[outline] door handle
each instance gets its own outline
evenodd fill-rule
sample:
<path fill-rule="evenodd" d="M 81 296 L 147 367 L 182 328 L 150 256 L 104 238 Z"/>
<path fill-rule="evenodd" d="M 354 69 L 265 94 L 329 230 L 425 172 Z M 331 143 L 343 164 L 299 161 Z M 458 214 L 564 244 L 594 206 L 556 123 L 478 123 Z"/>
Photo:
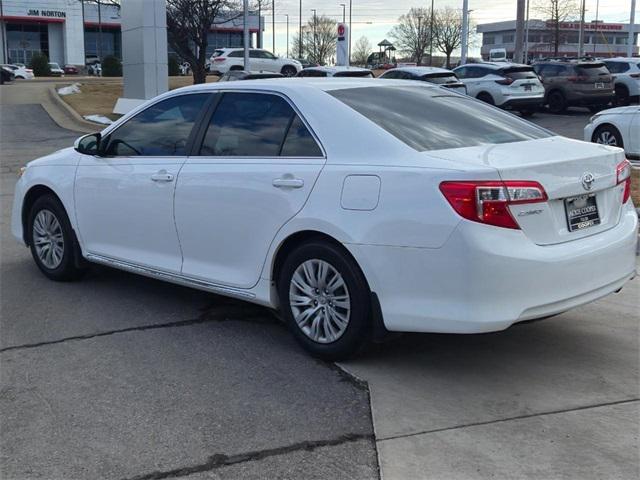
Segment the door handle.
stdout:
<path fill-rule="evenodd" d="M 274 179 L 272 183 L 274 187 L 279 188 L 290 188 L 295 189 L 304 187 L 304 180 L 298 178 L 290 177 L 284 177 L 280 178 Z"/>
<path fill-rule="evenodd" d="M 155 182 L 170 182 L 174 180 L 174 176 L 163 169 L 151 175 L 151 180 Z"/>

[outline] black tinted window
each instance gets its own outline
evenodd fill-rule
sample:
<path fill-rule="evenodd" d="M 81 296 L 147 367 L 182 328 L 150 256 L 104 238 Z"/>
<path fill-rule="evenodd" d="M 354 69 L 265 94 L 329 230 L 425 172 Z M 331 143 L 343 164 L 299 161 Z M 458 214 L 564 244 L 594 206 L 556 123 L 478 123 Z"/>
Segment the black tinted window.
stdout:
<path fill-rule="evenodd" d="M 459 83 L 458 78 L 452 73 L 436 73 L 434 74 L 426 74 L 421 77 L 422 81 L 423 80 L 431 83 L 438 84 Z"/>
<path fill-rule="evenodd" d="M 343 71 L 339 72 L 335 72 L 334 77 L 360 77 L 373 78 L 373 76 L 372 72 L 368 71 Z"/>
<path fill-rule="evenodd" d="M 538 78 L 534 71 L 532 67 L 512 67 L 514 68 L 503 69 L 500 73 L 505 76 L 514 80 L 525 79 L 533 79 Z"/>
<path fill-rule="evenodd" d="M 580 75 L 590 76 L 594 76 L 609 75 L 610 72 L 604 64 L 598 63 L 600 64 L 582 64 L 578 66 L 578 71 Z"/>
<path fill-rule="evenodd" d="M 507 143 L 542 138 L 550 136 L 546 131 L 514 116 L 475 100 L 459 95 L 447 95 L 429 88 L 413 87 L 370 87 L 338 90 L 327 92 L 352 108 L 409 146 L 419 151 L 466 147 L 477 145 Z"/>
<path fill-rule="evenodd" d="M 623 73 L 629 70 L 629 64 L 624 62 L 606 62 L 606 65 L 608 69 L 611 73 Z"/>
<path fill-rule="evenodd" d="M 323 155 L 315 140 L 307 128 L 298 116 L 296 115 L 291 124 L 281 151 L 281 156 L 300 157 L 318 157 Z"/>
<path fill-rule="evenodd" d="M 250 156 L 269 157 L 283 155 L 291 156 L 295 155 L 316 156 L 309 153 L 298 153 L 302 151 L 309 152 L 309 142 L 306 136 L 310 136 L 302 123 L 297 124 L 297 115 L 291 107 L 283 98 L 276 95 L 253 93 L 225 93 L 211 119 L 199 155 L 210 156 Z M 282 149 L 287 142 L 286 153 Z"/>
<path fill-rule="evenodd" d="M 298 73 L 297 76 L 302 77 L 326 77 L 327 73 L 323 71 L 314 70 L 308 69 L 304 69 Z"/>
<path fill-rule="evenodd" d="M 244 52 L 239 50 L 235 51 L 232 51 L 228 53 L 227 57 L 242 57 L 244 56 Z"/>
<path fill-rule="evenodd" d="M 181 156 L 186 155 L 186 145 L 193 126 L 198 115 L 209 97 L 209 94 L 192 94 L 173 97 L 155 104 L 130 119 L 108 136 L 104 152 L 110 156 Z"/>

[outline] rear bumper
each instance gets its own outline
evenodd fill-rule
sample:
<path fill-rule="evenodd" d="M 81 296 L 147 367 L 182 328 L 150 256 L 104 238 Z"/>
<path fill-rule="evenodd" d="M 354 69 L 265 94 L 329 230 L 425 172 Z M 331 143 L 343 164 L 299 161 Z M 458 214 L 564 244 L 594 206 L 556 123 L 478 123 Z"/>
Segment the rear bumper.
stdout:
<path fill-rule="evenodd" d="M 501 106 L 502 108 L 509 109 L 517 110 L 522 109 L 533 109 L 542 107 L 544 101 L 543 97 L 530 97 L 526 98 L 515 98 L 507 99 Z"/>
<path fill-rule="evenodd" d="M 587 106 L 594 105 L 605 105 L 613 101 L 615 95 L 613 91 L 609 93 L 603 94 L 582 94 L 579 92 L 574 92 L 572 96 L 568 98 L 568 103 L 571 105 Z"/>
<path fill-rule="evenodd" d="M 405 248 L 378 246 L 346 245 L 363 269 L 372 290 L 379 296 L 385 327 L 392 331 L 461 333 L 478 333 L 502 330 L 517 322 L 554 315 L 605 296 L 619 289 L 635 275 L 638 226 L 638 217 L 630 202 L 624 209 L 619 224 L 610 230 L 588 237 L 556 245 L 540 246 L 533 243 L 520 230 L 508 230 L 467 221 L 462 221 L 444 246 L 438 249 Z"/>

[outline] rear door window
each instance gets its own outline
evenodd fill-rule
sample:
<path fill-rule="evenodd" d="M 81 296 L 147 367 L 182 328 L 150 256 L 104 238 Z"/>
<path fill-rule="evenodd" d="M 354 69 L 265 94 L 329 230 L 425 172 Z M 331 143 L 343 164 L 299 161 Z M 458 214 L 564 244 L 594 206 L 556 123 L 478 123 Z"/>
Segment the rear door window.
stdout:
<path fill-rule="evenodd" d="M 625 62 L 606 62 L 606 65 L 608 69 L 611 73 L 623 73 L 629 70 L 629 64 Z"/>
<path fill-rule="evenodd" d="M 603 75 L 608 75 L 610 73 L 605 64 L 601 63 L 596 63 L 594 64 L 580 64 L 577 68 L 579 75 L 590 76 L 595 77 Z"/>
<path fill-rule="evenodd" d="M 231 93 L 224 94 L 210 120 L 199 154 L 203 156 L 239 156 L 248 157 L 305 156 L 322 156 L 320 149 L 308 129 L 285 99 L 277 95 L 258 93 Z"/>
<path fill-rule="evenodd" d="M 513 80 L 530 79 L 536 79 L 537 77 L 533 68 L 531 67 L 513 67 L 511 68 L 503 69 L 499 72 L 504 76 Z"/>
<path fill-rule="evenodd" d="M 464 96 L 435 92 L 430 88 L 417 86 L 403 87 L 375 87 L 332 90 L 327 93 L 344 103 L 407 145 L 419 151 L 467 147 L 478 145 L 508 143 L 550 137 L 550 133 L 513 115 L 503 112 L 476 100 Z"/>

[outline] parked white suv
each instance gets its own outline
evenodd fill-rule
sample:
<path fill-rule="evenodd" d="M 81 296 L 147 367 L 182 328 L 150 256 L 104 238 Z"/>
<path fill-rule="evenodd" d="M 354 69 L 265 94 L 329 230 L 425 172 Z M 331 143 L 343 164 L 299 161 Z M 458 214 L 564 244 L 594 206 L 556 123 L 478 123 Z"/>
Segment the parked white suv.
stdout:
<path fill-rule="evenodd" d="M 638 102 L 640 99 L 640 58 L 627 58 L 619 57 L 619 58 L 602 59 L 605 64 L 612 75 L 614 80 L 615 96 L 615 104 L 619 106 L 629 105 L 630 102 Z"/>
<path fill-rule="evenodd" d="M 277 57 L 267 50 L 259 49 L 250 49 L 249 54 L 249 68 L 245 68 L 244 63 L 244 48 L 224 48 L 215 50 L 214 54 L 210 57 L 210 72 L 222 75 L 226 73 L 230 70 L 239 70 L 264 71 L 281 73 L 286 76 L 294 76 L 303 69 L 300 62 L 293 59 Z"/>
<path fill-rule="evenodd" d="M 456 75 L 466 86 L 468 95 L 502 108 L 520 111 L 524 115 L 530 115 L 543 105 L 545 92 L 544 86 L 531 66 L 504 62 L 484 62 L 486 63 L 468 64 L 457 67 L 453 71 Z"/>
<path fill-rule="evenodd" d="M 627 159 L 640 168 L 640 134 L 640 106 L 626 106 L 601 111 L 590 118 L 589 122 L 584 129 L 584 140 L 596 143 L 623 148 L 625 151 Z"/>

